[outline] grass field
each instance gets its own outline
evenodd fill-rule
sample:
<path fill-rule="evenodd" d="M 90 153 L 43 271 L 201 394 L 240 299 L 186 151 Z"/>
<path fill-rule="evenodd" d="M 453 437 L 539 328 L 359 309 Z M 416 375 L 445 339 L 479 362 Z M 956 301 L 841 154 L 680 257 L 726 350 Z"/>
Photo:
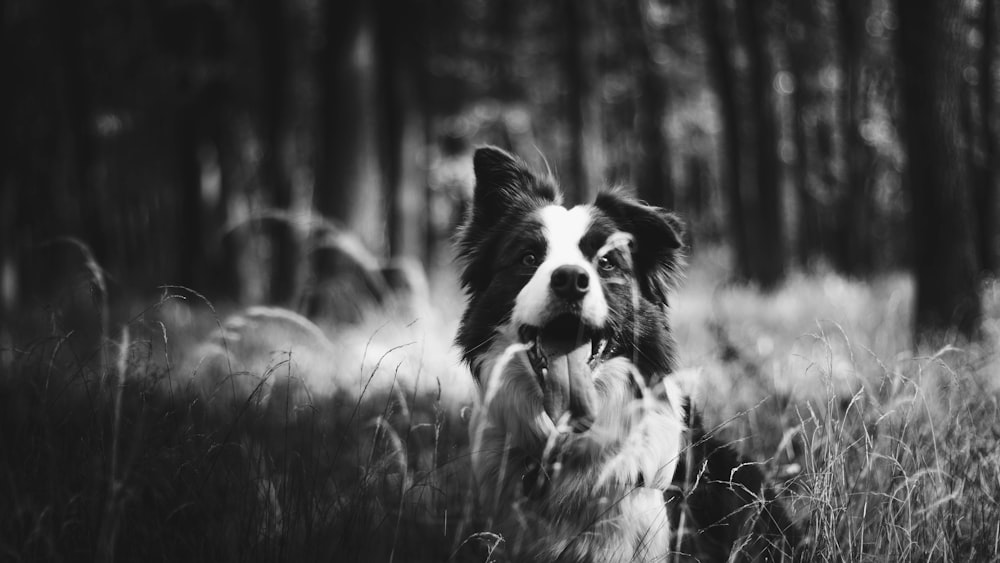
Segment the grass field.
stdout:
<path fill-rule="evenodd" d="M 11 330 L 13 347 L 3 352 L 0 399 L 0 561 L 486 561 L 500 538 L 472 510 L 464 410 L 471 402 L 471 384 L 451 344 L 462 302 L 453 279 L 444 273 L 433 283 L 430 303 L 370 313 L 359 325 L 323 325 L 327 343 L 292 320 L 254 326 L 251 314 L 230 322 L 191 292 L 176 287 L 140 310 L 109 313 L 100 302 L 69 300 L 22 325 L 42 328 Z M 995 350 L 1000 338 L 1000 286 L 986 287 L 986 343 L 975 347 L 911 350 L 908 341 L 912 285 L 905 276 L 890 276 L 865 285 L 828 274 L 796 275 L 770 296 L 725 283 L 724 255 L 711 251 L 697 258 L 673 307 L 684 370 L 677 375 L 705 413 L 706 423 L 771 475 L 807 537 L 801 556 L 806 561 L 994 561 L 1000 559 L 1000 367 Z M 112 316 L 131 319 L 127 324 L 101 320 Z"/>

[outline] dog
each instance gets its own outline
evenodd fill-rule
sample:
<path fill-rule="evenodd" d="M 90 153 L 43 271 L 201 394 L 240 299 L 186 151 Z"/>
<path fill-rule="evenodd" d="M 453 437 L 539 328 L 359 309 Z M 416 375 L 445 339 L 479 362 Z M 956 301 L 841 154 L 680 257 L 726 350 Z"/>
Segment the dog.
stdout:
<path fill-rule="evenodd" d="M 566 208 L 553 176 L 535 174 L 518 158 L 496 147 L 480 147 L 472 158 L 476 182 L 471 208 L 457 235 L 456 252 L 467 303 L 455 341 L 480 391 L 469 424 L 472 465 L 479 506 L 504 539 L 505 556 L 518 561 L 664 561 L 680 550 L 707 552 L 677 539 L 675 529 L 688 517 L 704 527 L 710 553 L 726 553 L 742 532 L 755 530 L 740 513 L 765 486 L 762 474 L 702 431 L 691 433 L 691 411 L 684 394 L 670 376 L 676 369 L 676 347 L 668 322 L 669 303 L 684 266 L 683 224 L 675 214 L 640 202 L 620 189 L 601 192 L 593 203 Z M 791 526 L 782 510 L 765 516 L 779 528 Z M 705 485 L 691 487 L 696 478 Z"/>

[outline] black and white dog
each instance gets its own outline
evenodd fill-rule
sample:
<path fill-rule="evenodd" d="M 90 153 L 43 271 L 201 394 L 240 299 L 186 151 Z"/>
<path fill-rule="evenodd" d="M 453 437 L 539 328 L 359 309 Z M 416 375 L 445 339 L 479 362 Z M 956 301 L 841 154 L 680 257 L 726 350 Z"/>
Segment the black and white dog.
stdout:
<path fill-rule="evenodd" d="M 755 468 L 745 470 L 734 454 L 697 434 L 693 443 L 685 397 L 670 376 L 675 370 L 675 344 L 668 325 L 668 302 L 684 263 L 681 222 L 674 214 L 642 203 L 619 191 L 602 192 L 592 204 L 565 208 L 553 178 L 532 173 L 519 159 L 495 147 L 477 149 L 474 158 L 476 183 L 473 205 L 456 243 L 468 302 L 456 340 L 479 386 L 480 395 L 470 423 L 473 468 L 481 505 L 505 539 L 507 554 L 513 559 L 543 561 L 661 561 L 687 546 L 671 538 L 680 512 L 667 501 L 669 492 L 706 532 L 698 534 L 726 558 L 737 538 L 760 527 L 734 515 L 753 504 L 765 482 Z M 765 515 L 779 531 L 788 521 L 781 509 Z M 698 488 L 684 487 L 691 475 L 704 484 Z M 712 521 L 700 522 L 699 514 L 709 515 Z"/>

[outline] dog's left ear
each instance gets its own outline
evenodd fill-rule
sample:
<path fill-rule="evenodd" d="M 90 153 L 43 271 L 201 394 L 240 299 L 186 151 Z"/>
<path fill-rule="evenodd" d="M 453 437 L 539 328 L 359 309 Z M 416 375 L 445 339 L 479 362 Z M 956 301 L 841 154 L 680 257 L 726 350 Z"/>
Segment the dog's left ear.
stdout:
<path fill-rule="evenodd" d="M 621 229 L 634 237 L 634 260 L 642 291 L 656 302 L 665 304 L 670 291 L 675 288 L 684 264 L 684 224 L 678 216 L 662 208 L 647 205 L 620 191 L 610 191 L 599 194 L 594 205 L 609 216 Z"/>

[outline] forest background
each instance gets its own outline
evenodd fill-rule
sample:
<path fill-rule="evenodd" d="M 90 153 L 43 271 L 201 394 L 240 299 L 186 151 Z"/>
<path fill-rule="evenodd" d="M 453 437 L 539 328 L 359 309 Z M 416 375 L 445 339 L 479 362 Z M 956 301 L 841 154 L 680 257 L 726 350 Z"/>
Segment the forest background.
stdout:
<path fill-rule="evenodd" d="M 416 397 L 420 372 L 462 373 L 448 346 L 461 305 L 449 240 L 472 193 L 471 151 L 486 143 L 510 149 L 540 171 L 552 169 L 571 203 L 587 201 L 603 186 L 627 185 L 647 202 L 676 210 L 688 224 L 693 268 L 674 311 L 684 361 L 710 389 L 734 389 L 733 401 L 704 397 L 709 419 L 785 484 L 815 557 L 989 559 L 997 555 L 997 364 L 999 247 L 997 18 L 995 0 L 643 0 L 617 1 L 357 0 L 1 0 L 0 5 L 0 329 L 3 417 L 5 500 L 16 509 L 0 519 L 3 551 L 12 559 L 136 556 L 150 549 L 194 559 L 392 555 L 398 546 L 431 561 L 457 555 L 478 529 L 458 490 L 439 487 L 464 451 L 457 409 L 439 394 L 423 407 L 366 410 L 357 394 L 329 398 L 342 414 L 262 425 L 178 405 L 162 398 L 162 386 L 235 324 L 224 319 L 275 319 L 246 312 L 251 305 L 282 306 L 316 322 L 337 353 L 324 359 L 346 373 L 385 371 L 370 361 L 410 338 L 401 335 L 422 318 L 418 342 L 436 341 L 397 373 Z M 358 441 L 351 471 L 316 430 Z M 140 532 L 189 539 L 193 529 L 213 531 L 208 548 L 187 539 L 170 547 Z M 431 447 L 409 435 L 424 423 L 439 429 Z M 417 508 L 406 503 L 431 479 L 438 491 Z M 179 524 L 175 515 L 191 505 L 198 517 Z M 262 336 L 257 347 L 270 352 L 284 345 Z M 231 527 L 210 523 L 216 513 L 234 516 Z M 237 444 L 240 455 L 219 457 L 220 445 Z M 417 549 L 425 532 L 447 538 Z M 302 439 L 275 441 L 275 427 Z M 134 481 L 138 465 L 155 477 Z M 81 471 L 54 478 L 61 466 Z"/>

